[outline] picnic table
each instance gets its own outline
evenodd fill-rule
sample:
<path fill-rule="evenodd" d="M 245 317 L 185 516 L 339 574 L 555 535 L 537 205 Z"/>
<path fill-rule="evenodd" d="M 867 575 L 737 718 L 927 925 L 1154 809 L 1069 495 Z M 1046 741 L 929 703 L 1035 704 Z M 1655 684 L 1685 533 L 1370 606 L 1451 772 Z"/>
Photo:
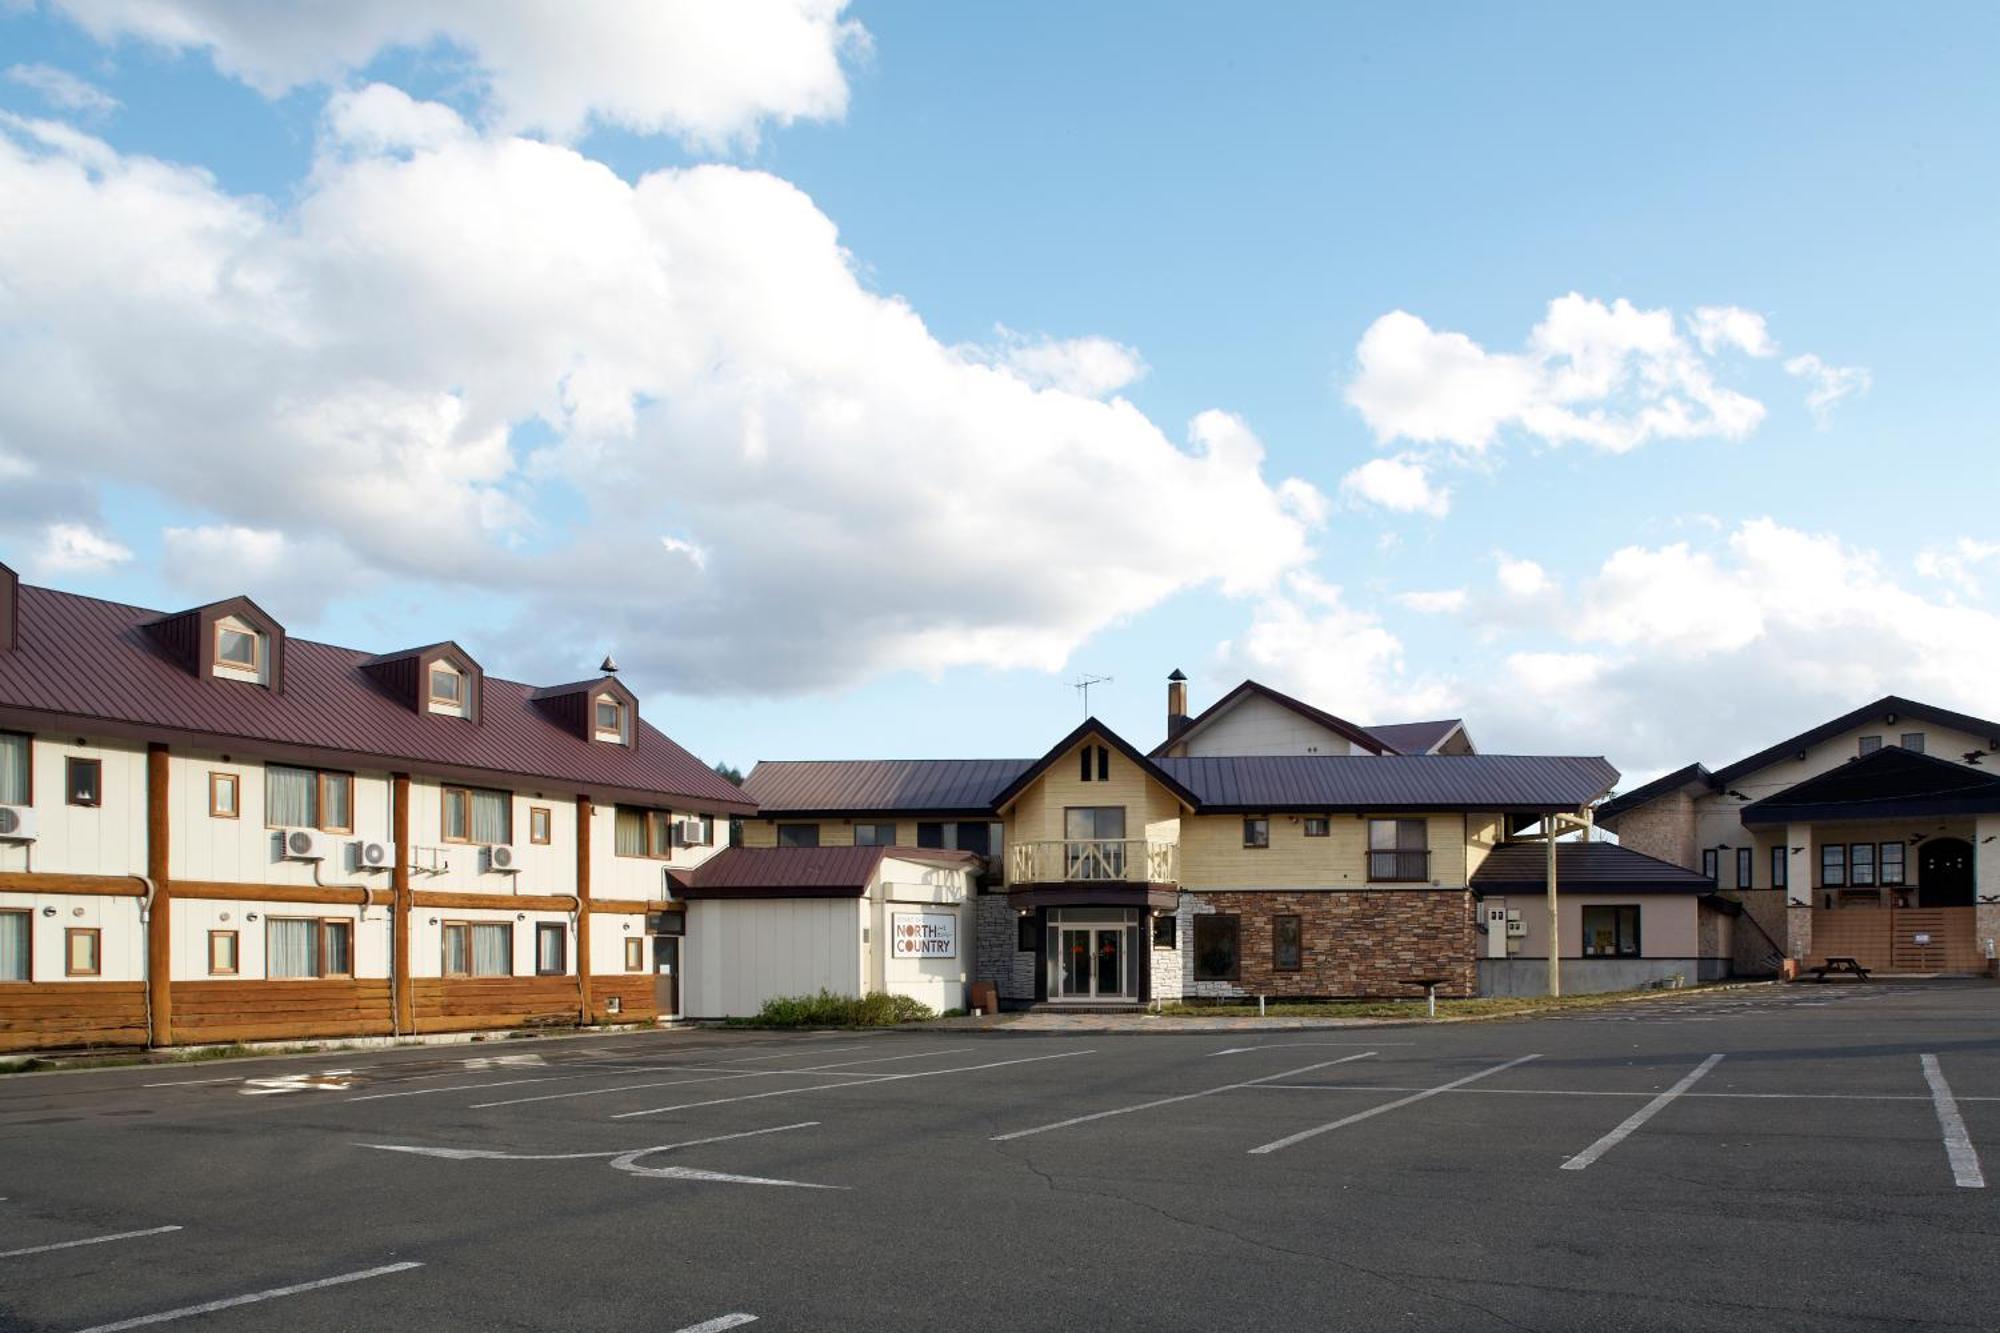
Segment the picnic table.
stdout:
<path fill-rule="evenodd" d="M 1818 966 L 1812 969 L 1816 981 L 1823 984 L 1830 972 L 1841 972 L 1850 974 L 1865 982 L 1869 979 L 1869 971 L 1860 964 L 1857 958 L 1849 956 L 1829 956 Z"/>
<path fill-rule="evenodd" d="M 1448 977 L 1419 977 L 1408 979 L 1405 984 L 1424 987 L 1426 994 L 1429 1016 L 1434 1018 L 1436 1014 L 1436 999 L 1435 988 L 1452 979 Z"/>

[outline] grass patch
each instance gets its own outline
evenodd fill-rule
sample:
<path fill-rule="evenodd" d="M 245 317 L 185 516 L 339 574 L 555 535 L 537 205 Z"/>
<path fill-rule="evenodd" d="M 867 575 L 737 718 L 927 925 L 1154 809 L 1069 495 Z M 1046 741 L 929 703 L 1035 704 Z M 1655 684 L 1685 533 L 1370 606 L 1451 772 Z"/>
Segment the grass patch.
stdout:
<path fill-rule="evenodd" d="M 726 1019 L 727 1026 L 773 1028 L 840 1027 L 883 1027 L 935 1018 L 932 1008 L 907 996 L 876 992 L 858 997 L 837 995 L 824 989 L 813 995 L 774 998 L 766 1002 L 756 1016 Z"/>
<path fill-rule="evenodd" d="M 109 1068 L 132 1066 L 197 1064 L 221 1060 L 321 1053 L 357 1049 L 345 1044 L 326 1046 L 307 1044 L 255 1048 L 238 1043 L 196 1048 L 155 1051 L 148 1052 L 130 1048 L 83 1049 L 68 1053 L 0 1060 L 0 1075 L 63 1070 Z"/>
<path fill-rule="evenodd" d="M 1484 997 L 1465 999 L 1438 999 L 1438 1017 L 1489 1017 L 1557 1010 L 1592 1009 L 1641 999 L 1685 995 L 1703 988 L 1687 987 L 1679 989 L 1643 989 L 1570 996 Z M 1418 1000 L 1384 1000 L 1268 1002 L 1263 1016 L 1275 1018 L 1427 1019 L 1426 1001 Z M 1168 1003 L 1157 1012 L 1169 1017 L 1258 1017 L 1257 1004 L 1232 1001 L 1212 1004 Z"/>

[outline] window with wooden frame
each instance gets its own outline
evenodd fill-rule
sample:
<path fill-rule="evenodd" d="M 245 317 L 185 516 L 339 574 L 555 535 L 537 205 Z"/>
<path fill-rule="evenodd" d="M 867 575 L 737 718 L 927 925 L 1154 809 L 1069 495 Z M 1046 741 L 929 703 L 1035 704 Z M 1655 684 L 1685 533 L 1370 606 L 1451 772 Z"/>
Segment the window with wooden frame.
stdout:
<path fill-rule="evenodd" d="M 1788 849 L 1784 844 L 1770 848 L 1771 888 L 1785 888 L 1788 884 Z"/>
<path fill-rule="evenodd" d="M 624 970 L 629 973 L 645 971 L 645 939 L 635 937 L 624 940 Z"/>
<path fill-rule="evenodd" d="M 1208 980 L 1237 981 L 1240 973 L 1240 919 L 1234 914 L 1203 914 L 1193 917 L 1194 979 L 1198 981 Z"/>
<path fill-rule="evenodd" d="M 461 709 L 466 705 L 467 679 L 465 675 L 447 663 L 438 662 L 431 665 L 428 674 L 428 700 L 430 704 L 452 709 Z"/>
<path fill-rule="evenodd" d="M 547 845 L 552 842 L 552 813 L 550 807 L 538 806 L 531 806 L 529 810 L 529 839 L 532 844 Z"/>
<path fill-rule="evenodd" d="M 1295 914 L 1279 914 L 1272 917 L 1272 967 L 1275 972 L 1298 972 L 1302 966 L 1302 916 Z"/>
<path fill-rule="evenodd" d="M 1326 816 L 1320 817 L 1306 817 L 1303 821 L 1303 837 L 1329 837 L 1331 820 Z"/>
<path fill-rule="evenodd" d="M 1743 847 L 1736 849 L 1736 882 L 1735 887 L 1741 890 L 1753 888 L 1754 847 Z"/>
<path fill-rule="evenodd" d="M 1242 822 L 1242 845 L 1246 848 L 1260 849 L 1270 847 L 1268 817 L 1245 817 Z"/>
<path fill-rule="evenodd" d="M 31 736 L 21 733 L 0 731 L 0 805 L 30 806 L 32 802 Z"/>
<path fill-rule="evenodd" d="M 673 847 L 672 832 L 673 819 L 670 811 L 618 805 L 614 814 L 614 854 L 623 857 L 666 859 L 671 856 Z"/>
<path fill-rule="evenodd" d="M 457 921 L 444 923 L 442 938 L 443 947 L 442 970 L 445 977 L 508 976 L 513 975 L 512 923 Z"/>
<path fill-rule="evenodd" d="M 101 931 L 97 928 L 70 928 L 65 931 L 65 975 L 71 977 L 93 977 L 101 974 Z"/>
<path fill-rule="evenodd" d="M 1880 844 L 1878 855 L 1878 867 L 1880 883 L 1885 886 L 1900 887 L 1906 883 L 1906 845 L 1898 840 Z"/>
<path fill-rule="evenodd" d="M 236 976 L 239 971 L 239 937 L 237 931 L 217 929 L 207 932 L 208 950 L 208 971 L 211 976 Z"/>
<path fill-rule="evenodd" d="M 1428 820 L 1419 818 L 1381 818 L 1368 820 L 1368 879 L 1377 882 L 1417 882 L 1429 879 Z"/>
<path fill-rule="evenodd" d="M 266 917 L 266 977 L 273 979 L 306 979 L 351 978 L 353 974 L 354 925 L 352 921 L 342 918 Z"/>
<path fill-rule="evenodd" d="M 505 792 L 445 785 L 441 790 L 441 839 L 447 843 L 490 845 L 511 845 L 511 795 Z"/>
<path fill-rule="evenodd" d="M 265 771 L 265 815 L 267 828 L 314 827 L 324 832 L 349 834 L 353 832 L 354 777 L 351 773 L 305 769 L 279 765 L 267 765 Z"/>
<path fill-rule="evenodd" d="M 234 820 L 240 818 L 240 776 L 234 773 L 212 771 L 208 774 L 210 817 Z"/>
<path fill-rule="evenodd" d="M 214 627 L 215 641 L 214 659 L 217 665 L 237 671 L 253 673 L 260 671 L 262 666 L 262 635 L 253 630 L 225 621 L 218 621 Z"/>
<path fill-rule="evenodd" d="M 99 759 L 68 756 L 65 761 L 65 779 L 66 803 L 71 806 L 95 808 L 102 805 L 102 763 Z"/>
<path fill-rule="evenodd" d="M 28 910 L 6 909 L 0 911 L 0 982 L 29 982 L 32 978 L 32 915 Z"/>
<path fill-rule="evenodd" d="M 567 971 L 567 929 L 562 923 L 542 922 L 535 925 L 536 975 L 564 975 Z"/>
<path fill-rule="evenodd" d="M 594 733 L 597 739 L 609 741 L 623 741 L 625 737 L 626 707 L 621 700 L 608 696 L 598 696 L 593 703 Z"/>
<path fill-rule="evenodd" d="M 1847 884 L 1846 865 L 1846 847 L 1841 844 L 1826 844 L 1821 847 L 1821 887 L 1843 887 Z"/>

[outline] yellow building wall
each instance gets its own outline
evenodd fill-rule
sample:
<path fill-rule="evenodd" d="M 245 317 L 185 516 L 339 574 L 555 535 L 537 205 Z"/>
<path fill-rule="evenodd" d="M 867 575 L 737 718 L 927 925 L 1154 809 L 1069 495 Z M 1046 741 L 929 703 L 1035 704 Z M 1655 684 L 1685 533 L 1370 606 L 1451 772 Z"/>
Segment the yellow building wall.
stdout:
<path fill-rule="evenodd" d="M 1081 740 L 1064 753 L 1014 801 L 1006 812 L 1006 842 L 1009 847 L 1027 842 L 1063 840 L 1065 834 L 1065 811 L 1071 807 L 1124 807 L 1126 838 L 1173 841 L 1183 812 L 1180 800 L 1109 743 L 1093 735 Z M 1106 780 L 1091 779 L 1082 780 L 1080 753 L 1086 745 L 1105 745 L 1110 750 Z"/>
<path fill-rule="evenodd" d="M 1358 818 L 1352 814 L 1332 814 L 1327 837 L 1306 837 L 1305 816 L 1288 814 L 1271 815 L 1268 848 L 1243 847 L 1243 815 L 1201 815 L 1181 820 L 1181 883 L 1189 889 L 1367 885 L 1367 830 L 1369 818 L 1423 817 L 1427 824 L 1431 882 L 1452 888 L 1466 884 L 1468 856 L 1467 817 L 1459 813 L 1415 815 L 1385 811 Z M 1492 831 L 1497 838 L 1497 820 Z"/>

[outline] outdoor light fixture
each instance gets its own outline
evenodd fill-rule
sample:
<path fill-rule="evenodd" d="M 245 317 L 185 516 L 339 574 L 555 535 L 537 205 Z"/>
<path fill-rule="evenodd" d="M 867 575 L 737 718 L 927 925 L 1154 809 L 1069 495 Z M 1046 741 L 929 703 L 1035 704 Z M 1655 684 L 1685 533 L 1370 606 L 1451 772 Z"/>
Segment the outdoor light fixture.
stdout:
<path fill-rule="evenodd" d="M 258 914 L 254 912 L 246 913 L 245 921 L 253 922 L 258 920 Z"/>
<path fill-rule="evenodd" d="M 80 906 L 72 908 L 72 915 L 75 917 L 82 917 L 85 913 L 85 909 Z"/>
<path fill-rule="evenodd" d="M 524 921 L 528 918 L 526 912 L 522 912 L 517 914 L 517 921 Z"/>
<path fill-rule="evenodd" d="M 57 913 L 57 909 L 52 906 L 45 906 L 43 909 L 43 915 L 46 917 L 54 917 Z"/>

